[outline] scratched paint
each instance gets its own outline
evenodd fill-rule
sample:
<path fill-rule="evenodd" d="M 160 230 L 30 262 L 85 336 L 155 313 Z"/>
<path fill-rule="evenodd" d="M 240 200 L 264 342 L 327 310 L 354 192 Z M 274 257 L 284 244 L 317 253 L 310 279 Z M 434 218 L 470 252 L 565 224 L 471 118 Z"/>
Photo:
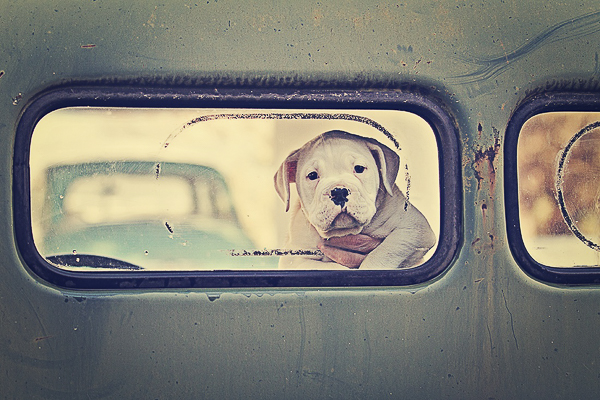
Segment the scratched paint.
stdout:
<path fill-rule="evenodd" d="M 470 58 L 464 57 L 463 61 L 468 64 L 473 65 L 477 68 L 469 73 L 452 77 L 458 84 L 469 84 L 492 79 L 505 72 L 511 67 L 512 63 L 519 61 L 533 52 L 545 46 L 558 42 L 581 38 L 596 33 L 600 31 L 600 12 L 593 12 L 555 24 L 534 37 L 525 41 L 525 43 L 510 51 L 504 52 L 498 55 L 487 57 L 474 57 Z"/>

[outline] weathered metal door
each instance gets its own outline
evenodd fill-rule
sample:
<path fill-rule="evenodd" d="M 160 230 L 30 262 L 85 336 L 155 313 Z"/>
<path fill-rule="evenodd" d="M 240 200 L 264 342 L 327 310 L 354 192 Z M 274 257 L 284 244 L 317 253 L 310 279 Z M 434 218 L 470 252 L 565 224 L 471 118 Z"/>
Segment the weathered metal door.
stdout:
<path fill-rule="evenodd" d="M 120 2 L 111 0 L 2 2 L 0 10 L 0 397 L 8 399 L 324 398 L 591 399 L 600 391 L 600 299 L 597 252 L 596 130 L 598 126 L 600 11 L 598 2 L 481 1 L 337 2 L 287 1 Z M 252 190 L 264 174 L 272 185 L 273 163 L 319 122 L 334 130 L 341 123 L 367 128 L 400 153 L 399 187 L 427 217 L 436 235 L 436 245 L 422 266 L 392 271 L 281 271 L 275 267 L 281 248 L 266 243 L 286 229 L 288 216 L 273 186 L 265 186 L 269 201 Z M 210 217 L 214 231 L 197 233 L 209 223 L 193 224 L 184 240 L 175 213 L 159 220 L 161 226 L 113 224 L 116 214 L 128 221 L 165 193 L 164 205 L 177 201 L 201 222 Z M 95 225 L 84 240 L 101 239 L 108 223 L 124 249 L 136 249 L 140 261 L 116 262 L 109 250 L 84 258 L 81 225 Z M 99 212 L 70 219 L 85 206 L 107 204 L 122 189 L 134 206 L 107 217 Z M 230 264 L 215 271 L 208 253 L 221 245 Z M 176 122 L 160 123 L 159 113 L 174 109 L 180 118 Z M 160 180 L 165 189 L 135 197 Z M 271 202 L 282 218 L 260 214 Z M 396 113 L 417 116 L 420 122 L 404 122 Z M 210 244 L 195 254 L 190 248 L 194 243 Z M 68 179 L 84 180 L 67 192 Z M 129 114 L 127 128 L 114 116 Z M 69 164 L 70 177 L 55 178 Z M 190 134 L 207 126 L 205 136 Z M 190 251 L 185 262 L 174 256 Z M 413 130 L 413 124 L 424 124 L 427 130 Z M 149 241 L 156 231 L 163 241 Z M 170 158 L 178 145 L 180 158 Z M 118 158 L 108 159 L 108 147 Z"/>

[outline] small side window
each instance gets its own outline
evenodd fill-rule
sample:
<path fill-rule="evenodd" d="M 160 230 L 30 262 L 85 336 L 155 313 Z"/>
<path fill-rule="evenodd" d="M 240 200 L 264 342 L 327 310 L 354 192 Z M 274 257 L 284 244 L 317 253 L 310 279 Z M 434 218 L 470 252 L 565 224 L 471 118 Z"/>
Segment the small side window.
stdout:
<path fill-rule="evenodd" d="M 513 251 L 528 272 L 544 280 L 560 283 L 594 283 L 600 276 L 600 202 L 600 108 L 595 105 L 596 99 L 581 95 L 555 94 L 529 101 L 514 117 L 507 133 L 507 159 L 506 190 L 509 237 Z"/>
<path fill-rule="evenodd" d="M 97 97 L 68 102 L 46 100 L 51 109 L 21 123 L 22 149 L 17 148 L 16 159 L 23 158 L 18 150 L 26 152 L 28 162 L 21 171 L 16 165 L 16 184 L 29 189 L 21 193 L 31 208 L 18 225 L 25 244 L 38 255 L 34 262 L 60 276 L 79 277 L 99 283 L 107 274 L 144 283 L 166 273 L 187 277 L 185 285 L 214 285 L 229 276 L 241 286 L 254 285 L 257 277 L 289 277 L 292 284 L 322 283 L 323 271 L 360 274 L 351 276 L 354 282 L 371 269 L 400 273 L 422 269 L 441 271 L 440 261 L 449 257 L 458 240 L 444 239 L 444 229 L 452 230 L 444 220 L 442 183 L 449 180 L 439 148 L 440 137 L 453 143 L 452 133 L 440 134 L 439 127 L 413 112 L 392 107 L 368 107 L 359 99 L 345 108 L 265 108 L 219 107 L 181 95 L 182 100 L 166 105 L 162 97 L 142 96 L 125 105 L 118 101 L 97 106 Z M 385 284 L 385 280 L 368 276 L 361 281 Z M 99 97 L 116 98 L 115 93 L 102 93 Z M 453 210 L 458 200 L 446 206 Z M 243 103 L 243 95 L 235 103 Z"/>

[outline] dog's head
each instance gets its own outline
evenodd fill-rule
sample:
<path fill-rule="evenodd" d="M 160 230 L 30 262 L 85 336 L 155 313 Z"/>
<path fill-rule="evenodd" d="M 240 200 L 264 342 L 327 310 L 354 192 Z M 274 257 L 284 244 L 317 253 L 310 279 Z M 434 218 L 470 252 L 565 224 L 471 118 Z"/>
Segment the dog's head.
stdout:
<path fill-rule="evenodd" d="M 341 131 L 329 131 L 317 137 L 289 155 L 275 174 L 275 189 L 286 205 L 286 212 L 289 208 L 290 196 L 290 183 L 295 182 L 305 216 L 323 238 L 360 233 L 365 225 L 369 224 L 376 212 L 379 191 L 384 190 L 393 196 L 393 188 L 399 168 L 399 157 L 395 152 L 373 139 L 362 137 Z"/>

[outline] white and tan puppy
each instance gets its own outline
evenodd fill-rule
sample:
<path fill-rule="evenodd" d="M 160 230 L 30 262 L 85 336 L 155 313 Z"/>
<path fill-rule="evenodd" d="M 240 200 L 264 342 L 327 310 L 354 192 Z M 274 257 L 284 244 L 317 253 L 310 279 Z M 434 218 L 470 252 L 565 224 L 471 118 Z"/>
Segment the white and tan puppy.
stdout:
<path fill-rule="evenodd" d="M 286 211 L 290 211 L 290 184 L 295 183 L 299 198 L 292 207 L 290 230 L 285 249 L 309 251 L 310 255 L 288 255 L 280 258 L 279 269 L 347 269 L 343 266 L 317 252 L 319 243 L 330 238 L 361 234 L 384 240 L 366 256 L 360 265 L 359 269 L 384 269 L 407 268 L 419 263 L 425 254 L 436 242 L 435 236 L 426 219 L 405 197 L 395 183 L 400 161 L 396 153 L 376 140 L 362 137 L 341 131 L 329 131 L 310 141 L 287 157 L 275 175 L 275 189 L 286 205 Z"/>

